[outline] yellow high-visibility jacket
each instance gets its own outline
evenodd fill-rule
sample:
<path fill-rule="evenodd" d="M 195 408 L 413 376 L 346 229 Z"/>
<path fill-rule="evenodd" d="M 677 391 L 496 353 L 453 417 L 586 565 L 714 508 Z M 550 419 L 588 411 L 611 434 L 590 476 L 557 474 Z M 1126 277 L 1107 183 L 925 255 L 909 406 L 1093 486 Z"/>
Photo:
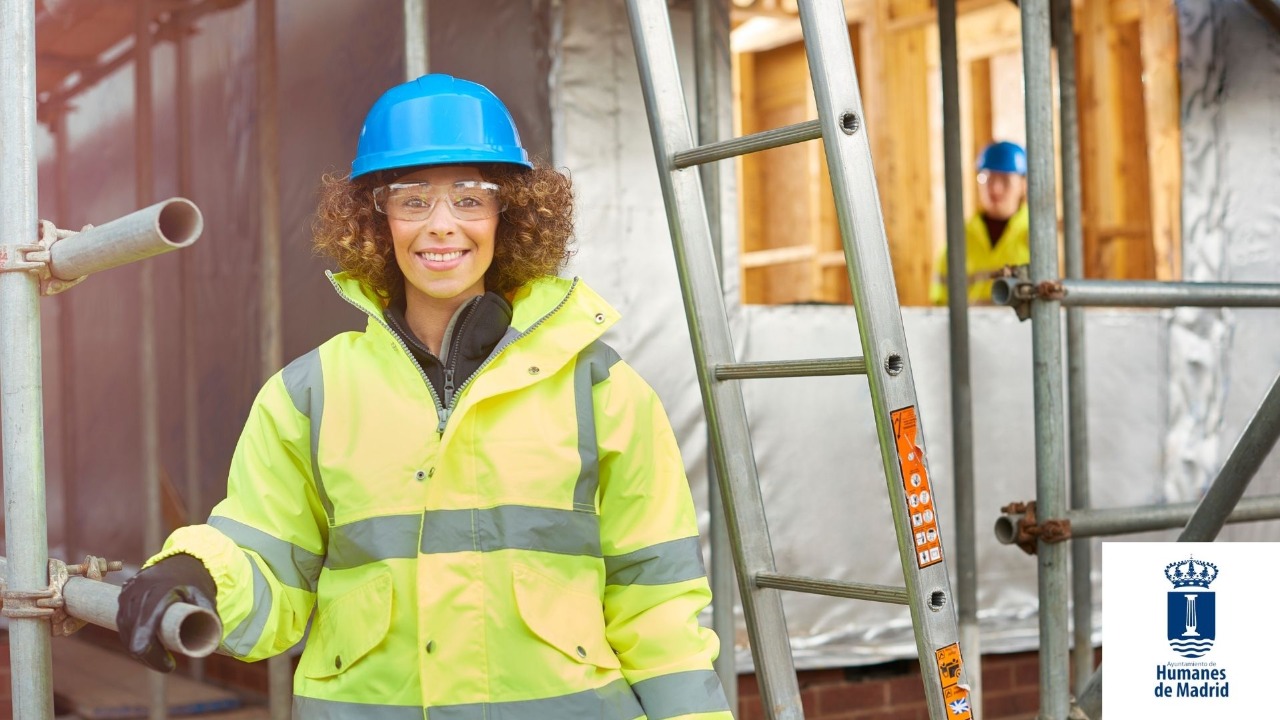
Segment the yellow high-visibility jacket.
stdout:
<path fill-rule="evenodd" d="M 992 281 L 995 273 L 1007 266 L 1027 265 L 1030 261 L 1028 208 L 1025 202 L 1009 220 L 1000 238 L 993 246 L 982 214 L 974 214 L 965 225 L 966 249 L 966 263 L 968 278 L 968 299 L 971 304 L 990 304 Z M 935 262 L 935 277 L 930 289 L 930 301 L 937 306 L 948 303 L 947 272 L 947 255 L 945 247 Z"/>
<path fill-rule="evenodd" d="M 294 717 L 399 720 L 731 719 L 723 691 L 712 667 L 719 641 L 696 619 L 711 597 L 699 549 L 694 507 L 674 435 L 655 392 L 599 338 L 619 314 L 582 282 L 545 277 L 523 286 L 514 296 L 511 329 L 445 411 L 401 340 L 386 326 L 380 300 L 353 278 L 330 276 L 341 297 L 370 315 L 366 331 L 340 334 L 272 376 L 258 395 L 232 460 L 226 498 L 214 508 L 207 524 L 178 529 L 149 563 L 183 551 L 201 559 L 215 579 L 224 650 L 249 661 L 285 652 L 301 639 L 314 607 L 316 612 L 294 682 Z"/>

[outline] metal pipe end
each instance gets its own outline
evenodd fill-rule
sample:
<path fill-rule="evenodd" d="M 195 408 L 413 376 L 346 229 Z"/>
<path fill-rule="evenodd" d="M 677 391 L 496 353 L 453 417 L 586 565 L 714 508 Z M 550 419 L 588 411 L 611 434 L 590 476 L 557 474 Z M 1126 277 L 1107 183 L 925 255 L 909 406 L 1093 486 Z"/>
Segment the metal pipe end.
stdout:
<path fill-rule="evenodd" d="M 996 538 L 1000 543 L 1005 545 L 1014 544 L 1018 536 L 1018 526 L 1022 516 L 1014 515 L 1001 515 L 996 520 L 994 526 L 994 530 Z"/>
<path fill-rule="evenodd" d="M 213 653 L 219 645 L 222 634 L 222 625 L 216 613 L 192 604 L 178 603 L 171 606 L 165 613 L 161 621 L 160 634 L 161 642 L 171 651 L 191 657 L 204 657 Z"/>
<path fill-rule="evenodd" d="M 175 248 L 187 247 L 198 239 L 203 229 L 203 217 L 197 206 L 186 198 L 174 197 L 156 204 L 161 207 L 156 217 L 155 228 L 158 236 L 167 244 Z"/>
<path fill-rule="evenodd" d="M 1014 277 L 1001 277 L 993 280 L 991 291 L 993 305 L 1007 306 L 1013 304 L 1013 300 L 1016 286 L 1022 281 L 1018 278 Z"/>

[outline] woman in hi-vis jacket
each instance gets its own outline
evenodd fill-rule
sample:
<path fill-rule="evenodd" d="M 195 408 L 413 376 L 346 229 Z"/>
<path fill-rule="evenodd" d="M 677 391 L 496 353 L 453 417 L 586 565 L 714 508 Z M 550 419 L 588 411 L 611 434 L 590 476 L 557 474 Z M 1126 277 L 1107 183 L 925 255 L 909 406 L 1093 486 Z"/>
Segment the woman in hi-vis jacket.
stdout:
<path fill-rule="evenodd" d="M 294 717 L 438 720 L 729 719 L 728 705 L 712 666 L 719 642 L 697 619 L 711 597 L 700 555 L 694 509 L 675 439 L 655 392 L 599 338 L 618 318 L 616 311 L 580 280 L 558 279 L 572 234 L 573 193 L 567 176 L 529 160 L 505 105 L 481 85 L 443 75 L 428 75 L 386 91 L 367 115 L 350 176 L 324 179 L 314 243 L 344 271 L 329 277 L 337 295 L 369 316 L 365 331 L 342 333 L 285 367 L 261 388 L 230 465 L 227 497 L 214 508 L 207 523 L 178 529 L 122 590 L 118 620 L 122 640 L 132 655 L 156 670 L 171 670 L 174 662 L 155 636 L 160 617 L 173 601 L 214 607 L 224 624 L 222 651 L 252 661 L 287 651 L 310 629 L 294 682 Z"/>

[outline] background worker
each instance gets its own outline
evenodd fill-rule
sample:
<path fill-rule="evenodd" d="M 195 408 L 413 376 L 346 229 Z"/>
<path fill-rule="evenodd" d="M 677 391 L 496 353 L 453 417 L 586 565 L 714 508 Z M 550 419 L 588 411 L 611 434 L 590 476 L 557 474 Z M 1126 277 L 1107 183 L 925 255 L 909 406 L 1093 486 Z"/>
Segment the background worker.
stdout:
<path fill-rule="evenodd" d="M 1004 141 L 990 144 L 980 153 L 977 162 L 979 211 L 967 221 L 965 228 L 969 304 L 990 304 L 992 278 L 1006 266 L 1026 265 L 1030 262 L 1028 212 L 1025 202 L 1027 163 L 1025 150 L 1016 143 Z M 947 272 L 947 256 L 945 246 L 935 263 L 935 276 L 930 291 L 930 301 L 938 306 L 948 303 Z"/>
<path fill-rule="evenodd" d="M 344 270 L 330 279 L 340 297 L 369 317 L 365 331 L 340 334 L 272 376 L 255 401 L 231 464 L 227 497 L 214 508 L 207 524 L 178 529 L 122 590 L 118 620 L 121 638 L 132 655 L 156 670 L 172 670 L 173 660 L 155 637 L 164 609 L 179 599 L 215 608 L 224 623 L 223 649 L 251 661 L 286 652 L 300 640 L 315 610 L 294 682 L 294 717 L 313 719 L 546 718 L 731 720 L 713 664 L 719 641 L 697 621 L 711 597 L 700 554 L 694 507 L 674 435 L 655 392 L 599 338 L 619 318 L 616 311 L 580 280 L 559 279 L 573 231 L 573 194 L 568 176 L 529 160 L 506 106 L 481 85 L 443 75 L 429 75 L 388 90 L 368 112 L 350 176 L 325 177 L 315 228 L 315 246 Z"/>

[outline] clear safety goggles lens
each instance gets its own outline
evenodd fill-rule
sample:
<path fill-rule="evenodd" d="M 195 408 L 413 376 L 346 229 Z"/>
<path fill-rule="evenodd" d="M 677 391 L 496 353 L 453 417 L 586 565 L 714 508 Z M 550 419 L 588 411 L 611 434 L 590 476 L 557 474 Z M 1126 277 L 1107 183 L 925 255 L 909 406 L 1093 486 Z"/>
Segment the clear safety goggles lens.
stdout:
<path fill-rule="evenodd" d="M 395 183 L 375 188 L 373 194 L 376 209 L 392 219 L 404 221 L 420 221 L 430 216 L 440 198 L 445 198 L 451 214 L 459 220 L 475 220 L 491 218 L 506 209 L 499 196 L 500 187 L 495 183 L 480 181 L 463 181 L 447 186 L 437 186 L 426 183 Z"/>

